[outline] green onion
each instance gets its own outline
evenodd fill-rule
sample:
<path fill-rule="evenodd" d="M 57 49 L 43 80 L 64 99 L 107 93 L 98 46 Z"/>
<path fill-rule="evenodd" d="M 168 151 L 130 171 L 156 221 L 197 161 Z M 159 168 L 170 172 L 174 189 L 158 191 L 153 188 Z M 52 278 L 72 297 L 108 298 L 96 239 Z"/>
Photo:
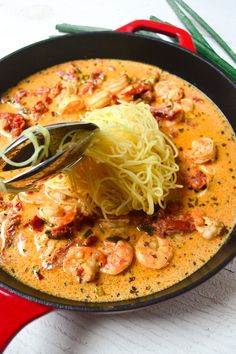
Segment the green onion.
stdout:
<path fill-rule="evenodd" d="M 141 30 L 136 32 L 138 34 L 144 35 L 155 38 L 159 38 L 161 37 L 157 34 L 153 32 Z"/>
<path fill-rule="evenodd" d="M 92 229 L 87 229 L 83 235 L 86 239 L 88 237 L 93 233 Z"/>
<path fill-rule="evenodd" d="M 105 292 L 102 286 L 96 286 L 95 289 L 95 293 L 97 296 L 101 296 L 105 295 Z"/>
<path fill-rule="evenodd" d="M 152 15 L 148 18 L 153 21 L 160 22 L 162 23 L 171 25 L 170 23 L 162 20 L 153 15 Z M 175 43 L 179 43 L 177 39 L 172 37 L 171 36 L 171 40 Z"/>
<path fill-rule="evenodd" d="M 73 34 L 84 32 L 88 32 L 107 31 L 113 31 L 110 29 L 97 27 L 87 26 L 75 25 L 64 23 L 60 24 L 58 24 L 57 23 L 56 28 L 59 32 Z M 147 31 L 141 30 L 137 32 L 138 34 L 145 35 L 150 36 L 148 37 L 160 38 L 157 34 Z"/>
<path fill-rule="evenodd" d="M 171 25 L 169 22 L 165 21 L 164 21 L 153 15 L 152 14 L 149 18 L 150 20 L 163 23 Z"/>
<path fill-rule="evenodd" d="M 153 15 L 152 14 L 149 18 L 150 20 L 163 23 L 170 24 L 167 22 L 163 21 L 157 17 Z"/>
<path fill-rule="evenodd" d="M 106 240 L 112 242 L 117 243 L 119 241 L 124 240 L 128 240 L 127 236 L 126 238 L 118 235 L 112 235 L 108 237 L 107 236 Z"/>
<path fill-rule="evenodd" d="M 235 81 L 236 81 L 236 70 L 227 62 L 218 55 L 209 45 L 197 29 L 189 19 L 182 11 L 174 0 L 167 0 L 168 3 L 172 8 L 178 17 L 180 19 L 191 34 L 193 38 L 194 43 L 198 52 L 205 57 L 217 65 L 230 77 Z"/>
<path fill-rule="evenodd" d="M 180 4 L 185 10 L 187 12 L 192 16 L 194 20 L 200 24 L 213 38 L 225 51 L 233 60 L 235 63 L 236 61 L 236 55 L 233 51 L 228 45 L 214 30 L 214 29 L 209 26 L 196 12 L 192 9 L 182 0 L 176 0 L 176 2 Z"/>
<path fill-rule="evenodd" d="M 199 40 L 193 38 L 194 43 L 199 54 L 213 62 L 217 65 L 224 71 L 234 80 L 236 81 L 236 70 L 226 61 L 210 49 L 209 49 L 202 44 Z M 151 15 L 150 20 L 156 21 L 168 24 L 171 24 L 169 23 L 161 20 L 155 16 Z M 181 0 L 176 0 L 179 1 Z"/>
<path fill-rule="evenodd" d="M 206 46 L 206 47 L 214 52 L 213 48 L 212 48 L 199 31 L 193 24 L 180 8 L 178 6 L 175 1 L 176 0 L 167 0 L 167 2 L 171 7 L 177 16 L 185 26 L 192 36 L 192 37 L 200 42 Z"/>
<path fill-rule="evenodd" d="M 137 227 L 139 231 L 143 231 L 149 235 L 152 236 L 154 233 L 155 229 L 152 224 L 141 224 Z"/>
<path fill-rule="evenodd" d="M 222 70 L 223 71 L 235 81 L 236 81 L 236 70 L 226 61 L 217 54 L 214 52 L 213 52 L 207 48 L 200 42 L 195 40 L 194 43 L 199 54 L 201 54 L 201 55 L 220 67 Z"/>
<path fill-rule="evenodd" d="M 101 31 L 112 31 L 109 29 L 97 27 L 85 26 L 68 24 L 66 23 L 61 23 L 63 24 L 58 24 L 57 23 L 56 28 L 59 32 L 69 33 L 73 34 L 72 33 L 88 32 Z"/>

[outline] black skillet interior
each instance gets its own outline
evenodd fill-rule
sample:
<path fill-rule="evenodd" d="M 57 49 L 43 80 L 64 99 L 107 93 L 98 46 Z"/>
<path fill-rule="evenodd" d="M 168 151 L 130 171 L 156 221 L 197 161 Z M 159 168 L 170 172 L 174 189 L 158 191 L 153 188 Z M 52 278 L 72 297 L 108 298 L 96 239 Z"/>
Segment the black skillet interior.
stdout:
<path fill-rule="evenodd" d="M 107 32 L 99 32 L 76 35 L 64 36 L 49 39 L 26 47 L 0 60 L 1 93 L 29 75 L 56 64 L 77 59 L 102 58 L 111 58 L 138 61 L 158 66 L 184 79 L 194 85 L 206 94 L 221 110 L 226 116 L 234 130 L 236 130 L 236 107 L 235 103 L 236 85 L 210 63 L 198 56 L 176 45 L 162 41 L 130 34 Z M 97 312 L 108 312 L 125 311 L 150 305 L 178 295 L 192 288 L 206 280 L 226 265 L 236 254 L 236 226 L 230 237 L 215 256 L 199 270 L 177 284 L 160 292 L 147 296 L 125 301 L 116 301 L 109 303 L 99 303 L 79 302 L 48 295 L 31 288 L 21 283 L 0 269 L 0 284 L 12 292 L 29 299 L 56 307 L 73 310 Z"/>

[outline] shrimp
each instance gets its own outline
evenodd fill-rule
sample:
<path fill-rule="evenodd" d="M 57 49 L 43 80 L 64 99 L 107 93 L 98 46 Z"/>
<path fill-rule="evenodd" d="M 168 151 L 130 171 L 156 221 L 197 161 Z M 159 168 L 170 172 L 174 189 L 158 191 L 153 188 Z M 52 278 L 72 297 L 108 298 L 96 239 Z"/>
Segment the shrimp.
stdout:
<path fill-rule="evenodd" d="M 88 110 L 92 110 L 100 108 L 102 108 L 109 105 L 111 100 L 111 94 L 107 90 L 103 90 L 95 93 L 90 97 L 87 97 L 86 100 L 86 107 Z"/>
<path fill-rule="evenodd" d="M 130 220 L 127 216 L 123 216 L 125 217 L 112 218 L 106 219 L 99 219 L 99 227 L 104 233 L 105 231 L 110 232 L 112 228 L 113 232 L 115 231 L 116 234 L 120 234 L 124 233 L 126 229 L 128 224 L 129 224 Z"/>
<path fill-rule="evenodd" d="M 105 88 L 108 91 L 112 94 L 116 94 L 118 93 L 129 85 L 130 80 L 126 74 L 125 74 L 120 77 L 116 79 L 114 79 L 107 81 Z"/>
<path fill-rule="evenodd" d="M 150 110 L 154 117 L 157 121 L 158 122 L 164 119 L 166 122 L 167 126 L 173 125 L 181 121 L 183 117 L 183 110 L 180 104 L 175 102 L 171 103 L 168 108 L 159 108 L 152 106 L 151 106 Z"/>
<path fill-rule="evenodd" d="M 158 98 L 169 101 L 178 101 L 183 98 L 184 94 L 184 92 L 183 88 L 178 86 L 175 82 L 167 80 L 163 80 L 163 81 L 158 82 L 154 87 L 155 92 L 157 97 Z"/>
<path fill-rule="evenodd" d="M 104 246 L 99 249 L 107 256 L 107 260 L 106 263 L 100 270 L 101 272 L 106 273 L 112 275 L 116 275 L 120 273 L 126 269 L 132 262 L 134 254 L 134 252 L 133 248 L 130 243 L 126 241 L 121 240 L 116 243 L 107 241 L 104 242 Z"/>
<path fill-rule="evenodd" d="M 18 195 L 20 200 L 25 203 L 34 204 L 42 204 L 43 202 L 44 195 L 40 192 L 33 192 L 29 191 L 31 192 L 20 192 Z"/>
<path fill-rule="evenodd" d="M 224 224 L 221 222 L 217 220 L 212 219 L 214 218 L 206 217 L 205 216 L 203 217 L 204 223 L 202 226 L 196 226 L 197 231 L 205 238 L 207 239 L 211 239 L 221 234 L 222 231 L 224 227 Z"/>
<path fill-rule="evenodd" d="M 191 159 L 192 159 L 194 163 L 199 164 L 203 164 L 212 161 L 214 161 L 216 157 L 216 147 L 212 139 L 207 137 L 203 137 L 192 141 L 192 148 L 188 154 Z"/>
<path fill-rule="evenodd" d="M 151 236 L 144 234 L 139 238 L 136 244 L 135 249 L 137 259 L 144 267 L 154 269 L 160 269 L 166 267 L 170 262 L 173 256 L 173 251 L 172 247 L 169 242 L 166 238 L 162 238 L 156 235 L 155 236 Z"/>
<path fill-rule="evenodd" d="M 67 96 L 63 99 L 62 100 L 59 105 L 59 112 L 62 114 L 74 114 L 78 113 L 85 108 L 85 105 L 81 98 L 74 94 L 72 94 Z"/>
<path fill-rule="evenodd" d="M 17 204 L 15 204 L 8 212 L 4 211 L 0 213 L 0 233 L 1 247 L 0 252 L 4 253 L 7 248 L 12 244 L 15 239 L 16 233 L 17 230 L 20 225 L 21 221 L 21 203 L 19 209 L 17 209 Z"/>
<path fill-rule="evenodd" d="M 69 224 L 70 223 L 75 219 L 76 213 L 76 208 L 75 206 L 65 205 L 62 206 L 56 205 L 52 206 L 45 206 L 40 208 L 39 211 L 39 216 L 47 222 L 58 227 L 64 226 Z"/>
<path fill-rule="evenodd" d="M 182 108 L 185 113 L 192 112 L 194 108 L 194 104 L 192 100 L 188 98 L 184 98 L 180 100 L 180 104 Z"/>
<path fill-rule="evenodd" d="M 95 277 L 98 272 L 100 267 L 104 267 L 106 263 L 106 256 L 99 250 L 94 247 L 78 246 L 72 246 L 69 250 L 64 259 L 63 264 L 63 270 L 71 273 L 76 277 L 78 281 L 84 283 L 92 281 Z"/>
<path fill-rule="evenodd" d="M 25 243 L 26 245 L 27 238 L 21 233 L 19 233 L 18 237 L 17 246 L 18 250 L 21 255 L 25 257 L 28 253 L 27 254 Z"/>

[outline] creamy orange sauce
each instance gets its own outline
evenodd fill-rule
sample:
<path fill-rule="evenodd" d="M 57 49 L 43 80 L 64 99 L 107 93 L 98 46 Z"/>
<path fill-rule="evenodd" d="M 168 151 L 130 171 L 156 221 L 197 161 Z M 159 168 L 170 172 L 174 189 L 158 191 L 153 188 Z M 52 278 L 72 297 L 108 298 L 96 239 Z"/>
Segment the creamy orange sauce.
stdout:
<path fill-rule="evenodd" d="M 167 237 L 173 247 L 174 257 L 166 268 L 156 270 L 145 268 L 135 260 L 129 268 L 120 274 L 113 276 L 101 273 L 95 281 L 81 285 L 71 274 L 66 272 L 60 267 L 50 270 L 45 270 L 42 266 L 42 251 L 36 241 L 37 235 L 42 233 L 34 231 L 29 226 L 23 226 L 38 212 L 38 205 L 23 202 L 22 220 L 15 236 L 15 240 L 0 259 L 0 265 L 9 273 L 24 283 L 37 289 L 58 296 L 77 300 L 101 302 L 127 299 L 145 295 L 162 290 L 180 281 L 204 265 L 219 249 L 227 239 L 228 232 L 209 240 L 203 238 L 198 231 L 184 235 L 176 234 Z M 205 215 L 221 221 L 229 232 L 234 224 L 236 213 L 236 200 L 235 196 L 236 184 L 236 177 L 235 168 L 236 162 L 235 137 L 229 124 L 223 115 L 213 103 L 202 93 L 194 87 L 176 76 L 149 65 L 134 62 L 115 60 L 91 60 L 74 61 L 74 64 L 79 67 L 85 77 L 96 70 L 102 70 L 106 77 L 105 81 L 112 78 L 119 78 L 122 73 L 127 73 L 130 78 L 152 80 L 157 72 L 161 72 L 159 80 L 170 80 L 183 87 L 185 97 L 194 101 L 194 108 L 192 112 L 185 113 L 184 120 L 169 126 L 164 121 L 160 121 L 160 127 L 166 134 L 171 136 L 179 151 L 179 161 L 183 160 L 185 151 L 190 148 L 192 140 L 205 136 L 210 137 L 217 146 L 217 159 L 208 165 L 214 170 L 214 175 L 206 191 L 196 191 L 185 188 L 171 192 L 168 199 L 180 200 L 183 204 L 183 213 L 197 207 Z M 42 71 L 22 81 L 15 87 L 10 89 L 5 95 L 10 101 L 20 89 L 33 90 L 44 87 L 52 87 L 60 81 L 57 71 L 68 71 L 69 63 L 64 63 Z M 60 100 L 59 94 L 49 106 L 49 110 L 41 115 L 37 120 L 37 124 L 44 125 L 60 122 L 80 120 L 84 113 L 83 109 L 78 113 L 66 115 L 58 114 L 58 107 Z M 125 237 L 129 236 L 131 245 L 135 243 L 141 234 L 133 224 L 127 224 L 125 228 Z M 100 242 L 113 233 L 112 229 L 101 229 L 98 221 L 92 230 Z M 9 112 L 16 113 L 22 110 L 17 104 L 6 102 L 0 104 L 0 113 Z M 24 104 L 26 108 L 33 106 L 41 98 L 35 97 L 25 97 Z M 0 141 L 1 148 L 8 144 L 10 139 L 1 134 Z M 62 240 L 52 240 L 52 243 L 63 245 L 68 241 Z M 12 199 L 12 195 L 2 195 L 3 200 L 7 202 Z M 82 237 L 89 227 L 85 227 L 78 233 Z M 30 115 L 28 125 L 36 123 Z M 44 277 L 40 280 L 37 276 L 38 270 Z M 159 106 L 155 100 L 151 105 Z"/>

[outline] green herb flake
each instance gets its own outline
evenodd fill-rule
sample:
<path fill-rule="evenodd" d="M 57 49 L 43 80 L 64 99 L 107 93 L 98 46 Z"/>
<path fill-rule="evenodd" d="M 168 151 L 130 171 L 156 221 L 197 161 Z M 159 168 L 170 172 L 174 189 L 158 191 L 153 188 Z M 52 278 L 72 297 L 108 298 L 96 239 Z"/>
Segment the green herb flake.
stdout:
<path fill-rule="evenodd" d="M 108 237 L 107 236 L 106 240 L 112 242 L 117 243 L 119 241 L 124 240 L 124 238 L 118 235 L 112 235 Z"/>
<path fill-rule="evenodd" d="M 51 114 L 53 117 L 57 117 L 59 115 L 56 111 L 52 111 Z"/>
<path fill-rule="evenodd" d="M 137 297 L 138 293 L 138 289 L 134 286 L 132 286 L 132 289 L 131 287 L 130 292 L 131 294 L 135 294 Z"/>
<path fill-rule="evenodd" d="M 33 273 L 36 278 L 36 279 L 40 280 L 44 279 L 44 277 L 41 272 L 40 269 L 35 269 L 34 268 Z"/>
<path fill-rule="evenodd" d="M 82 84 L 86 84 L 87 80 L 88 82 L 89 76 L 90 75 L 83 75 L 81 79 Z"/>
<path fill-rule="evenodd" d="M 76 67 L 76 69 L 74 69 L 78 72 L 76 73 L 82 74 L 82 71 L 80 67 Z"/>
<path fill-rule="evenodd" d="M 152 236 L 154 233 L 155 229 L 152 224 L 141 224 L 138 226 L 138 230 L 141 231 L 143 231 L 149 235 Z"/>
<path fill-rule="evenodd" d="M 52 234 L 51 230 L 46 230 L 45 233 L 50 239 L 52 236 Z"/>
<path fill-rule="evenodd" d="M 27 110 L 28 109 L 24 108 L 20 111 L 21 114 L 26 115 L 27 114 Z"/>
<path fill-rule="evenodd" d="M 86 239 L 88 237 L 93 233 L 92 229 L 87 229 L 83 235 Z"/>
<path fill-rule="evenodd" d="M 135 279 L 134 275 L 133 277 L 130 277 L 129 279 L 129 283 L 134 281 Z"/>
<path fill-rule="evenodd" d="M 97 296 L 101 296 L 105 295 L 105 292 L 102 286 L 96 286 L 95 289 L 95 293 Z"/>
<path fill-rule="evenodd" d="M 103 227 L 100 223 L 98 226 L 99 226 L 99 230 L 104 234 L 105 232 Z"/>

